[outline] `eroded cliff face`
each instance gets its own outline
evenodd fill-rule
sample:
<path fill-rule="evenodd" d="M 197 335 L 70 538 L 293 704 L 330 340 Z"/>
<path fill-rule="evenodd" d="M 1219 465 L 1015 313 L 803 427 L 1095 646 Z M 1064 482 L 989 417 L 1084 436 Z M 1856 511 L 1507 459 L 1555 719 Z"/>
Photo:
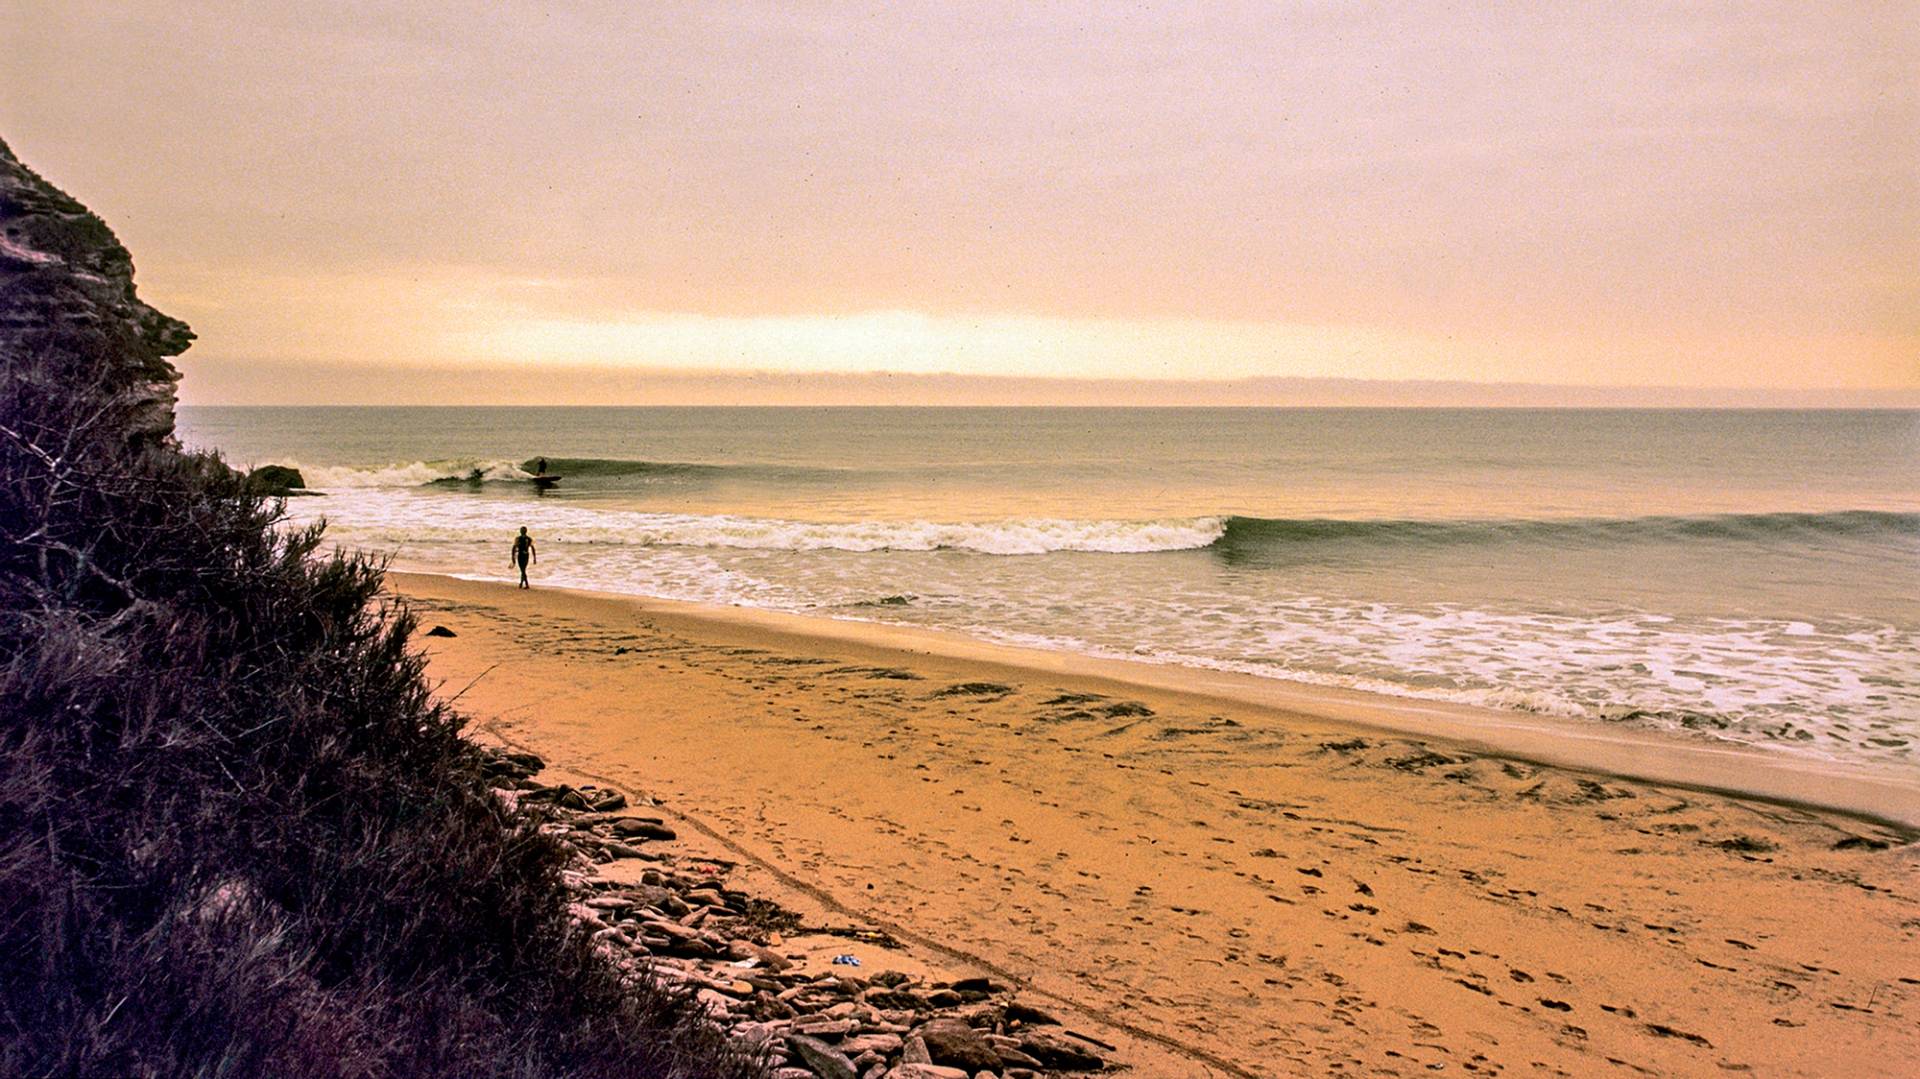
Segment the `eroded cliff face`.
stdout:
<path fill-rule="evenodd" d="M 131 256 L 101 219 L 21 163 L 6 144 L 0 140 L 0 382 L 0 410 L 11 411 L 23 394 L 72 392 L 75 378 L 103 380 L 101 388 L 123 405 L 130 439 L 163 441 L 171 437 L 178 371 L 166 359 L 185 351 L 195 336 L 185 323 L 156 311 L 136 297 Z"/>

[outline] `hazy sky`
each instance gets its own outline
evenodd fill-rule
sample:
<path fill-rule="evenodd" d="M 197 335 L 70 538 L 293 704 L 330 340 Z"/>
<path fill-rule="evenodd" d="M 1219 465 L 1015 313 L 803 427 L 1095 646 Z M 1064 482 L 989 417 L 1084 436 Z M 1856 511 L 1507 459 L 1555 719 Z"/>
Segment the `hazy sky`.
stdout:
<path fill-rule="evenodd" d="M 714 371 L 773 371 L 804 400 L 807 372 L 884 372 L 1126 379 L 1352 378 L 1777 388 L 1920 389 L 1920 24 L 1903 3 L 1686 4 L 994 4 L 322 3 L 0 0 L 0 130 L 21 157 L 104 215 L 136 254 L 143 294 L 202 335 L 182 364 L 188 401 L 480 398 L 507 367 L 524 395 L 551 369 L 554 400 L 588 369 L 610 399 Z"/>

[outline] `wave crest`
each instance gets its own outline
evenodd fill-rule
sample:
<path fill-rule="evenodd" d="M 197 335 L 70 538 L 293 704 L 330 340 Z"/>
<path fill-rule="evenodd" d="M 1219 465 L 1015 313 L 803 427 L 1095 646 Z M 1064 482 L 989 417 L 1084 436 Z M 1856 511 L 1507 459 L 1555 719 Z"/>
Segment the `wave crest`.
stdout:
<path fill-rule="evenodd" d="M 1220 547 L 1231 550 L 1321 542 L 1363 542 L 1406 545 L 1512 542 L 1586 543 L 1655 540 L 1729 539 L 1742 540 L 1837 535 L 1920 537 L 1920 513 L 1852 510 L 1822 513 L 1781 513 L 1603 518 L 1521 518 L 1469 520 L 1361 519 L 1313 518 L 1278 519 L 1234 516 L 1229 519 Z"/>
<path fill-rule="evenodd" d="M 831 482 L 845 475 L 844 470 L 769 464 L 719 464 L 603 458 L 577 458 L 545 457 L 546 471 L 567 477 L 573 486 L 585 482 L 603 491 L 646 486 L 662 481 L 702 481 L 730 475 L 765 481 L 792 482 Z M 456 458 L 357 466 L 302 465 L 296 461 L 284 462 L 299 469 L 314 489 L 408 488 L 470 479 L 476 469 L 486 482 L 530 479 L 537 459 L 522 460 Z"/>
<path fill-rule="evenodd" d="M 1874 511 L 1590 519 L 1414 520 L 1276 519 L 1224 515 L 1143 519 L 1036 518 L 949 522 L 918 520 L 812 521 L 727 515 L 673 514 L 546 500 L 513 503 L 511 515 L 554 543 L 854 552 L 962 550 L 995 555 L 1035 555 L 1055 552 L 1148 553 L 1208 549 L 1227 561 L 1306 557 L 1325 547 L 1410 547 L 1543 542 L 1561 547 L 1650 542 L 1771 541 L 1843 536 L 1906 542 L 1920 539 L 1920 514 Z M 387 494 L 375 490 L 465 479 L 478 469 L 484 481 L 525 480 L 530 474 L 511 462 L 425 462 L 380 469 L 305 469 L 309 484 L 355 500 L 351 507 L 333 502 L 340 512 L 311 507 L 367 542 L 462 542 L 486 537 L 499 529 L 503 505 L 496 499 Z"/>
<path fill-rule="evenodd" d="M 682 545 L 804 550 L 883 551 L 963 550 L 996 555 L 1030 555 L 1056 552 L 1141 553 L 1199 549 L 1213 545 L 1227 530 L 1227 518 L 1140 520 L 1069 520 L 1039 519 L 970 523 L 944 523 L 927 521 L 816 523 L 730 517 L 683 518 L 662 526 L 655 542 Z"/>
<path fill-rule="evenodd" d="M 297 462 L 287 462 L 299 470 L 311 490 L 385 488 L 410 488 L 445 482 L 470 480 L 477 471 L 483 483 L 527 479 L 531 474 L 516 463 L 503 460 L 449 459 L 363 467 L 357 466 L 304 465 Z"/>
<path fill-rule="evenodd" d="M 512 504 L 511 521 L 531 527 L 543 544 L 565 544 L 858 552 L 960 550 L 995 555 L 1032 555 L 1056 552 L 1139 553 L 1200 549 L 1216 543 L 1227 529 L 1227 517 L 1114 520 L 1027 519 L 974 522 L 892 521 L 814 522 L 729 515 L 668 514 L 529 500 Z M 304 516 L 330 518 L 334 534 L 372 545 L 476 541 L 490 538 L 501 529 L 503 506 L 498 500 L 362 493 L 336 488 L 337 497 L 323 506 L 302 504 L 295 509 Z"/>

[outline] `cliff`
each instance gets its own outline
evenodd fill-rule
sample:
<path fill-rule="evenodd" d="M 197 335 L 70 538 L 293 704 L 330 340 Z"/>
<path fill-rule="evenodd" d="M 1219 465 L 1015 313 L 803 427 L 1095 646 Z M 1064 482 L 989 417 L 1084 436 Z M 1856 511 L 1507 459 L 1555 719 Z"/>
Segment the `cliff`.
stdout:
<path fill-rule="evenodd" d="M 8 394 L 72 391 L 72 378 L 105 376 L 109 383 L 102 387 L 123 408 L 132 438 L 158 440 L 171 436 L 178 372 L 167 359 L 184 351 L 195 337 L 187 325 L 148 306 L 135 294 L 133 258 L 100 218 L 20 162 L 4 141 L 0 141 L 0 377 L 29 383 L 8 388 Z"/>
<path fill-rule="evenodd" d="M 282 504 L 211 456 L 184 452 L 171 437 L 177 356 L 193 334 L 137 298 L 131 258 L 102 221 L 0 148 L 0 1075 L 461 1076 L 752 1079 L 765 1071 L 707 1021 L 698 1003 L 615 964 L 571 915 L 570 848 L 491 789 L 483 756 L 425 679 L 409 615 L 383 595 L 382 568 L 370 559 L 324 553 L 320 530 L 283 528 Z"/>

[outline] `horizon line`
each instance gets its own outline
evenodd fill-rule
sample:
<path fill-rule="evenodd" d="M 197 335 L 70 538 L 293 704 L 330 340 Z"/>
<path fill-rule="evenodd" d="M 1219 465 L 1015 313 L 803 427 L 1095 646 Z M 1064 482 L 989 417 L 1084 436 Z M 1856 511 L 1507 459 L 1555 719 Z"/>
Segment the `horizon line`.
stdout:
<path fill-rule="evenodd" d="M 1356 411 L 1615 411 L 1660 412 L 1749 411 L 1920 412 L 1920 404 L 1869 404 L 1847 405 L 1794 404 L 1716 404 L 1682 405 L 1496 403 L 1492 404 L 1336 404 L 1168 404 L 1130 403 L 1108 404 L 1058 403 L 879 402 L 677 403 L 662 402 L 617 404 L 531 403 L 421 403 L 365 401 L 302 403 L 283 402 L 263 403 L 205 401 L 177 404 L 175 408 L 322 409 L 406 408 L 411 409 L 451 409 L 474 408 L 505 409 L 563 408 L 574 409 L 787 409 L 810 408 L 884 409 L 936 409 L 1111 410 L 1219 411 L 1224 410 Z"/>
<path fill-rule="evenodd" d="M 1920 408 L 1920 387 L 1764 387 L 1483 382 L 1452 379 L 1375 379 L 1335 376 L 1254 376 L 1226 379 L 1146 379 L 947 373 L 672 370 L 600 366 L 452 367 L 233 361 L 211 357 L 182 363 L 181 404 L 193 406 L 380 406 L 679 407 L 732 406 L 1272 408 L 1538 408 L 1792 409 L 1905 410 Z"/>

